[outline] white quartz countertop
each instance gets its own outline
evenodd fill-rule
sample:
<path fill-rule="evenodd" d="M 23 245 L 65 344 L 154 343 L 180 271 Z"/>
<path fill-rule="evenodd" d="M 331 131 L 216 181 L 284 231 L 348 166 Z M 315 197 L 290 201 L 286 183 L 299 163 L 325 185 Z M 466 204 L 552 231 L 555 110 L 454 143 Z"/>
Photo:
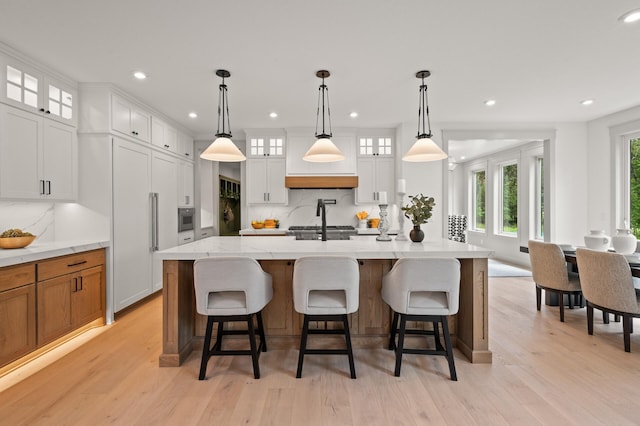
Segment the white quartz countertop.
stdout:
<path fill-rule="evenodd" d="M 162 260 L 191 260 L 205 257 L 228 256 L 247 256 L 258 260 L 281 259 L 296 259 L 301 256 L 312 255 L 346 255 L 355 257 L 359 259 L 394 259 L 408 257 L 445 257 L 468 258 L 487 258 L 491 256 L 492 251 L 482 247 L 451 241 L 447 239 L 433 240 L 425 240 L 421 243 L 416 243 L 394 240 L 386 242 L 378 241 L 373 238 L 364 238 L 354 237 L 350 240 L 332 240 L 328 241 L 310 240 L 297 240 L 292 236 L 288 236 L 277 238 L 266 236 L 257 236 L 252 238 L 240 237 L 211 237 L 154 253 L 155 257 Z"/>
<path fill-rule="evenodd" d="M 21 249 L 0 249 L 0 267 L 8 266 L 40 260 L 55 257 L 109 247 L 110 243 L 107 241 L 65 241 L 47 242 L 39 243 L 37 239 L 30 245 Z"/>

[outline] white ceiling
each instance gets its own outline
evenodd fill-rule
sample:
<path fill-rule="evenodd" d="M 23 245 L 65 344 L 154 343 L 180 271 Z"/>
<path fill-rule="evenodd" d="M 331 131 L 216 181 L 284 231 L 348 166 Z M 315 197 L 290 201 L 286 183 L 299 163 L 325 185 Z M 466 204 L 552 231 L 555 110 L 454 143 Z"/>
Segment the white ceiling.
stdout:
<path fill-rule="evenodd" d="M 640 6 L 640 0 L 484 0 L 449 1 L 435 0 L 327 0 L 320 2 L 285 0 L 249 0 L 229 1 L 205 0 L 78 0 L 46 1 L 0 0 L 0 41 L 80 82 L 111 82 L 192 130 L 195 135 L 212 135 L 216 130 L 217 86 L 216 68 L 227 68 L 232 74 L 228 81 L 232 131 L 258 127 L 314 127 L 319 80 L 314 76 L 317 69 L 327 69 L 333 127 L 390 127 L 403 122 L 417 123 L 418 87 L 415 71 L 428 68 L 433 74 L 428 80 L 431 120 L 438 123 L 512 123 L 585 121 L 640 104 L 640 23 L 625 25 L 617 21 L 621 14 Z M 150 75 L 146 81 L 136 81 L 130 74 L 139 69 Z M 595 104 L 585 108 L 578 101 L 594 98 Z M 489 109 L 482 102 L 490 97 L 498 103 Z M 352 109 L 360 113 L 357 119 L 348 118 Z M 194 120 L 186 115 L 195 110 L 200 116 Z M 272 110 L 280 114 L 276 120 L 268 117 Z"/>

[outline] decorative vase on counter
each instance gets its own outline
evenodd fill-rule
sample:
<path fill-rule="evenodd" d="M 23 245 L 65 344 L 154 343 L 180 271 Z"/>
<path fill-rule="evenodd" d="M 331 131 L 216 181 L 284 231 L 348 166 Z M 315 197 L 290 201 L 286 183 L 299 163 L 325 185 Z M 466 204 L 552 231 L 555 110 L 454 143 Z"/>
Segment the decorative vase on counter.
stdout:
<path fill-rule="evenodd" d="M 420 225 L 414 225 L 412 230 L 410 232 L 409 236 L 412 242 L 422 242 L 424 238 L 424 233 L 421 229 Z"/>
<path fill-rule="evenodd" d="M 618 253 L 625 255 L 633 254 L 636 250 L 637 245 L 637 241 L 636 237 L 632 234 L 630 229 L 617 229 L 616 235 L 612 237 L 612 243 L 614 250 Z"/>
<path fill-rule="evenodd" d="M 607 251 L 611 242 L 611 238 L 604 233 L 604 230 L 591 230 L 589 235 L 585 235 L 584 238 L 585 244 L 587 248 L 598 251 Z"/>
<path fill-rule="evenodd" d="M 367 227 L 367 220 L 365 219 L 362 219 L 358 220 L 358 228 L 361 229 L 366 229 Z"/>

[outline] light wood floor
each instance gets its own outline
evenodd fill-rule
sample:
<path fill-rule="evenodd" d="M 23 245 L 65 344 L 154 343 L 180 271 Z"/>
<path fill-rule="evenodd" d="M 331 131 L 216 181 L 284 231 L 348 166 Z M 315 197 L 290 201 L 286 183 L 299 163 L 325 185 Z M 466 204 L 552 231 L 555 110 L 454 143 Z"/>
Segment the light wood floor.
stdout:
<path fill-rule="evenodd" d="M 632 335 L 632 353 L 623 352 L 621 323 L 602 324 L 601 315 L 597 316 L 594 336 L 587 336 L 585 309 L 566 310 L 566 323 L 559 323 L 558 309 L 544 306 L 541 312 L 536 312 L 534 286 L 530 278 L 490 278 L 490 345 L 494 358 L 493 365 L 472 365 L 457 352 L 456 360 L 459 382 L 450 382 L 445 358 L 413 355 L 405 356 L 401 379 L 393 376 L 394 354 L 384 349 L 356 349 L 357 380 L 349 379 L 346 356 L 306 357 L 302 380 L 295 380 L 297 349 L 271 349 L 260 357 L 262 378 L 254 381 L 249 357 L 217 357 L 210 361 L 207 381 L 198 381 L 199 354 L 194 353 L 181 368 L 158 368 L 161 337 L 161 299 L 157 298 L 129 313 L 92 340 L 43 370 L 0 393 L 0 425 L 67 424 L 75 425 L 104 424 L 312 425 L 491 424 L 640 424 L 640 333 Z M 640 321 L 633 326 L 640 331 Z"/>

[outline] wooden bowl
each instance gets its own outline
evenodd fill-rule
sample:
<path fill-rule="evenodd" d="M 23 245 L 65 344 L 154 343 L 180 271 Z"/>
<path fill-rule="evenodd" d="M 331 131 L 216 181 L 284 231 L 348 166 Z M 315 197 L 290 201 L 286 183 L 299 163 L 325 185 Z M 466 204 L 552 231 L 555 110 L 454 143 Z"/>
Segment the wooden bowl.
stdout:
<path fill-rule="evenodd" d="M 36 236 L 25 236 L 21 237 L 16 237 L 0 238 L 0 248 L 7 249 L 12 249 L 23 248 L 31 244 L 36 238 Z"/>
<path fill-rule="evenodd" d="M 264 224 L 262 223 L 253 223 L 251 224 L 254 229 L 262 229 L 264 226 Z"/>

